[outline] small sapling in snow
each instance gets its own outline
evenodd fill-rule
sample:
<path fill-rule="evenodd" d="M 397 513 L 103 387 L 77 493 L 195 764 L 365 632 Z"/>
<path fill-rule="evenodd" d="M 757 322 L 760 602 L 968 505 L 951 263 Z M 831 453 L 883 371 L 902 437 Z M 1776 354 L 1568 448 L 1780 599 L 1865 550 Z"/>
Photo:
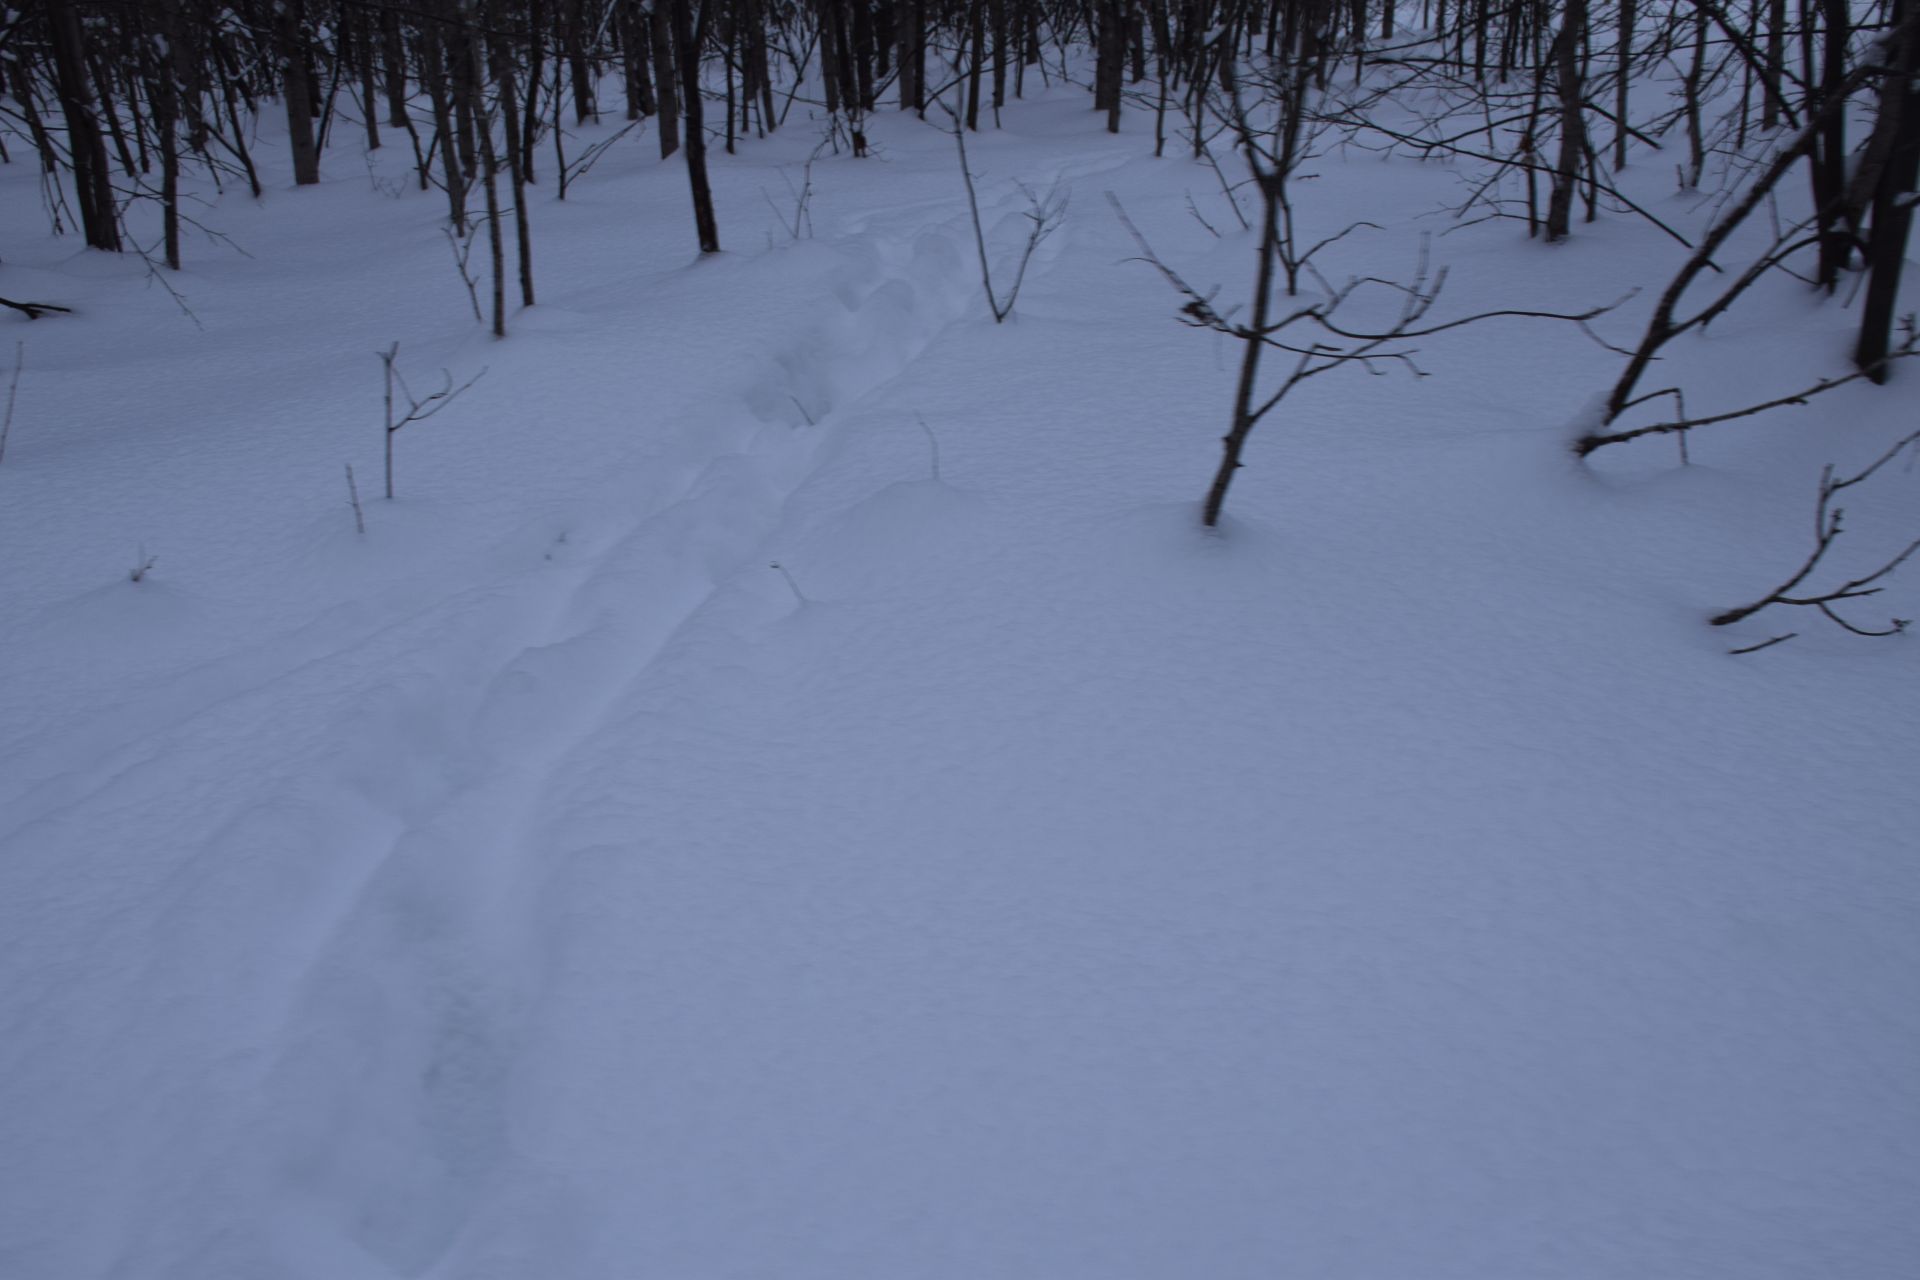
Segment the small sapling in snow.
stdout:
<path fill-rule="evenodd" d="M 1028 205 L 1023 215 L 1030 223 L 1026 240 L 1020 254 L 1011 284 L 1004 298 L 999 295 L 993 282 L 983 225 L 964 140 L 965 128 L 958 113 L 941 101 L 939 105 L 948 115 L 957 150 L 976 242 L 983 287 L 996 323 L 1003 323 L 1012 313 L 1031 261 L 1040 246 L 1063 222 L 1068 204 L 1068 195 L 1057 184 L 1043 196 L 1021 184 L 1020 189 Z"/>
<path fill-rule="evenodd" d="M 399 346 L 397 342 L 379 354 L 383 366 L 385 381 L 385 496 L 390 501 L 394 496 L 393 450 L 395 435 L 408 424 L 426 420 L 446 408 L 455 399 L 473 386 L 486 372 L 485 368 L 456 388 L 449 373 L 443 369 L 443 384 L 440 389 L 422 398 L 412 393 L 396 363 Z M 405 403 L 396 418 L 396 387 Z"/>

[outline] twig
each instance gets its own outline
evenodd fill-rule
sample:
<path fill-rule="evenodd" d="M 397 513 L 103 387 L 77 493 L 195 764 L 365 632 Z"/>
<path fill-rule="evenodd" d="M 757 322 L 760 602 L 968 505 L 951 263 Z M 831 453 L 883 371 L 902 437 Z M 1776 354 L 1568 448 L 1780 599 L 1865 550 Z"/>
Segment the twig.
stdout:
<path fill-rule="evenodd" d="M 1798 632 L 1789 632 L 1752 645 L 1727 650 L 1730 655 L 1742 655 L 1758 652 L 1797 637 Z"/>
<path fill-rule="evenodd" d="M 1867 480 L 1908 447 L 1920 441 L 1920 429 L 1903 437 L 1858 474 L 1835 480 L 1832 463 L 1823 469 L 1819 485 L 1815 517 L 1815 546 L 1804 562 L 1787 580 L 1756 601 L 1718 614 L 1709 620 L 1712 626 L 1731 625 L 1774 605 L 1811 607 L 1848 632 L 1862 636 L 1879 637 L 1903 633 L 1911 624 L 1911 620 L 1893 617 L 1885 628 L 1863 627 L 1839 615 L 1832 606 L 1843 600 L 1864 598 L 1880 593 L 1884 588 L 1872 584 L 1889 575 L 1920 550 L 1919 537 L 1873 571 L 1850 580 L 1830 590 L 1808 595 L 1792 595 L 1820 564 L 1843 531 L 1844 509 L 1830 505 L 1834 494 Z"/>
<path fill-rule="evenodd" d="M 1574 445 L 1575 455 L 1583 459 L 1599 448 L 1651 435 L 1688 431 L 1694 428 L 1756 415 L 1771 409 L 1791 405 L 1803 405 L 1813 396 L 1873 375 L 1895 360 L 1920 355 L 1920 335 L 1911 328 L 1900 346 L 1872 366 L 1835 377 L 1822 378 L 1812 385 L 1790 394 L 1739 409 L 1717 414 L 1660 423 L 1618 432 L 1593 432 L 1579 438 Z M 1671 388 L 1629 401 L 1622 409 L 1669 392 Z"/>
<path fill-rule="evenodd" d="M 351 463 L 345 465 L 346 480 L 350 496 L 350 504 L 354 514 L 357 534 L 364 535 L 366 531 L 363 512 Z"/>
<path fill-rule="evenodd" d="M 810 603 L 807 597 L 802 593 L 790 572 L 778 562 L 771 562 L 769 567 L 780 574 L 785 581 L 800 606 L 804 607 Z"/>
<path fill-rule="evenodd" d="M 929 440 L 931 451 L 931 479 L 937 483 L 941 481 L 941 460 L 939 442 L 937 436 L 922 415 L 916 413 L 915 418 Z"/>
<path fill-rule="evenodd" d="M 4 460 L 4 456 L 13 418 L 19 380 L 24 366 L 24 343 L 19 341 L 16 345 L 16 362 L 11 378 L 4 417 L 0 422 L 0 460 Z"/>

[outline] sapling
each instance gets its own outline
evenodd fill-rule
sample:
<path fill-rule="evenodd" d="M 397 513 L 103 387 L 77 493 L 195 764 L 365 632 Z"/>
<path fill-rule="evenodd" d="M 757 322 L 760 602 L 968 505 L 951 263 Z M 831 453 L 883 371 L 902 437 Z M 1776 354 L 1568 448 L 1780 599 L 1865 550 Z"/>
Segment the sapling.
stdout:
<path fill-rule="evenodd" d="M 0 461 L 3 461 L 13 419 L 19 379 L 24 366 L 24 342 L 16 344 L 16 363 L 11 377 L 4 417 L 0 422 Z"/>
<path fill-rule="evenodd" d="M 983 225 L 964 140 L 965 129 L 959 115 L 940 101 L 951 123 L 974 231 L 983 286 L 996 323 L 1003 323 L 1012 312 L 1029 265 L 1040 245 L 1063 221 L 1069 198 L 1055 185 L 1042 197 L 1023 185 L 1021 190 L 1029 206 L 1024 214 L 1031 224 L 1015 270 L 1013 281 L 1004 298 L 1000 297 L 993 283 Z"/>
<path fill-rule="evenodd" d="M 455 399 L 473 386 L 486 373 L 485 367 L 457 388 L 453 385 L 450 374 L 443 369 L 443 387 L 423 398 L 416 397 L 411 391 L 396 363 L 399 346 L 397 342 L 378 355 L 382 362 L 385 380 L 384 402 L 385 406 L 385 497 L 391 501 L 394 496 L 393 461 L 394 437 L 406 425 L 427 419 L 442 411 Z M 404 411 L 396 418 L 396 386 L 405 401 Z"/>

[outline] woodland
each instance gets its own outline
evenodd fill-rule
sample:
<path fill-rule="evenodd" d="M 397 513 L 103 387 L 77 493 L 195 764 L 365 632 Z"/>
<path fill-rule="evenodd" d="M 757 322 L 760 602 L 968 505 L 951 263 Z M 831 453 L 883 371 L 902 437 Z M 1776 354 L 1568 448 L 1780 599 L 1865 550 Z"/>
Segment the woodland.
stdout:
<path fill-rule="evenodd" d="M 39 1280 L 702 1280 L 1664 1280 L 1896 1280 L 1920 1253 L 1920 790 L 1913 617 L 1920 617 L 1920 349 L 1912 226 L 1920 161 L 1920 0 L 15 0 L 0 18 L 0 1277 Z"/>

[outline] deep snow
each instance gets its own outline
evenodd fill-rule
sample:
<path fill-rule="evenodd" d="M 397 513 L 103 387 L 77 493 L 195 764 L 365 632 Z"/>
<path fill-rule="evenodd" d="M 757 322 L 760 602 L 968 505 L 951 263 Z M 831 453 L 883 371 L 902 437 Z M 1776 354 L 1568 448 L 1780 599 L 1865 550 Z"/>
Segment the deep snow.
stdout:
<path fill-rule="evenodd" d="M 1860 465 L 1912 426 L 1914 376 L 1695 436 L 1691 468 L 1658 441 L 1572 462 L 1567 427 L 1620 363 L 1573 329 L 1502 320 L 1421 343 L 1426 378 L 1334 375 L 1307 385 L 1262 427 L 1219 536 L 1197 528 L 1238 353 L 1189 328 L 1105 205 L 1109 189 L 1188 278 L 1245 297 L 1247 240 L 1208 235 L 1184 205 L 1231 222 L 1210 172 L 1152 149 L 1139 121 L 1114 139 L 1073 90 L 1019 105 L 969 145 L 1000 254 L 1021 235 L 1019 181 L 1063 184 L 1073 202 L 1004 327 L 986 313 L 949 137 L 891 112 L 873 121 L 877 156 L 815 163 L 812 237 L 793 242 L 774 213 L 817 135 L 803 122 L 714 163 L 725 255 L 694 262 L 683 172 L 631 134 L 560 204 L 534 191 L 539 302 L 496 344 L 474 325 L 438 230 L 439 199 L 404 188 L 403 156 L 331 154 L 322 187 L 219 200 L 199 216 L 252 256 L 199 240 L 176 284 L 197 325 L 134 264 L 47 238 L 26 164 L 0 173 L 8 295 L 76 303 L 77 316 L 9 324 L 26 357 L 0 503 L 0 1276 L 246 1278 L 892 1277 L 1099 1280 L 1901 1277 L 1920 1253 L 1920 869 L 1914 645 L 1762 618 L 1723 636 L 1704 617 L 1769 589 L 1803 558 L 1820 464 Z M 1453 274 L 1441 309 L 1591 305 L 1665 279 L 1678 246 L 1618 215 L 1549 250 L 1502 221 L 1445 234 L 1453 171 L 1355 153 L 1322 158 L 1301 201 L 1316 235 L 1363 215 L 1384 225 L 1333 250 L 1328 274 L 1409 272 L 1424 232 Z M 1694 408 L 1791 388 L 1842 365 L 1852 315 L 1781 280 L 1673 356 Z M 379 350 L 396 341 L 415 385 L 488 371 L 463 400 L 398 439 L 398 501 L 379 501 Z M 1896 466 L 1850 502 L 1849 567 L 1914 536 L 1915 475 Z M 1677 221 L 1709 212 L 1650 163 L 1635 192 Z M 1615 343 L 1637 337 L 1645 295 L 1596 326 Z M 1911 568 L 1871 615 L 1911 614 L 1920 593 Z M 1724 650 L 1799 625 L 1801 639 L 1742 659 Z M 346 505 L 345 462 L 368 500 L 363 538 Z"/>

